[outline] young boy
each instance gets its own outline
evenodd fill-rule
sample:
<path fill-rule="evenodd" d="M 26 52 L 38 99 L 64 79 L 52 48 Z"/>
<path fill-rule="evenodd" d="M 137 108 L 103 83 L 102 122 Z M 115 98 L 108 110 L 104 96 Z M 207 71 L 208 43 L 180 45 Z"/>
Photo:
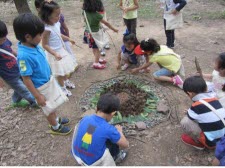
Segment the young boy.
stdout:
<path fill-rule="evenodd" d="M 201 150 L 205 148 L 205 147 L 209 149 L 214 149 L 218 140 L 225 135 L 225 128 L 223 123 L 217 115 L 221 116 L 223 118 L 225 118 L 225 110 L 220 103 L 217 98 L 213 97 L 213 94 L 207 92 L 207 87 L 206 83 L 202 77 L 198 76 L 193 76 L 188 78 L 184 81 L 183 88 L 184 92 L 191 98 L 193 102 L 192 106 L 188 109 L 187 114 L 181 121 L 181 125 L 187 134 L 182 134 L 181 138 L 184 143 L 193 147 Z M 217 116 L 215 113 L 202 102 L 202 100 L 216 109 Z"/>
<path fill-rule="evenodd" d="M 0 21 L 0 76 L 14 91 L 13 95 L 12 96 L 13 105 L 15 106 L 20 105 L 22 106 L 27 104 L 27 102 L 21 101 L 23 98 L 27 100 L 32 107 L 36 106 L 36 102 L 33 96 L 28 90 L 24 84 L 20 76 L 18 65 L 16 59 L 16 52 L 12 50 L 11 45 L 12 47 L 12 44 L 7 38 L 8 31 L 6 26 L 4 22 Z"/>
<path fill-rule="evenodd" d="M 139 0 L 120 0 L 120 8 L 123 12 L 123 16 L 124 22 L 129 32 L 132 33 L 136 34 L 137 20 L 137 9 L 139 8 L 138 1 Z"/>
<path fill-rule="evenodd" d="M 217 143 L 215 152 L 215 156 L 216 158 L 212 161 L 212 165 L 215 166 L 225 166 L 225 137 L 224 137 L 218 142 Z"/>
<path fill-rule="evenodd" d="M 129 144 L 122 132 L 122 127 L 118 125 L 114 126 L 108 123 L 116 113 L 119 109 L 120 105 L 120 100 L 114 95 L 109 93 L 101 96 L 97 104 L 97 110 L 96 114 L 84 117 L 77 125 L 75 128 L 74 135 L 72 143 L 72 151 L 73 155 L 77 161 L 80 165 L 99 166 L 115 166 L 115 161 L 122 160 L 125 158 L 126 154 L 123 150 L 119 151 L 119 147 L 124 148 L 128 148 Z"/>
<path fill-rule="evenodd" d="M 44 23 L 36 16 L 30 13 L 26 13 L 20 15 L 14 19 L 13 26 L 16 37 L 20 42 L 18 44 L 18 60 L 20 72 L 25 84 L 30 91 L 34 96 L 39 106 L 41 106 L 43 111 L 46 116 L 51 128 L 51 134 L 66 135 L 70 133 L 71 129 L 65 125 L 69 123 L 69 119 L 65 118 L 58 118 L 56 115 L 56 108 L 68 100 L 68 99 L 59 86 L 56 81 L 51 75 L 50 65 L 48 64 L 44 50 L 38 45 L 40 43 L 42 34 L 44 31 Z"/>

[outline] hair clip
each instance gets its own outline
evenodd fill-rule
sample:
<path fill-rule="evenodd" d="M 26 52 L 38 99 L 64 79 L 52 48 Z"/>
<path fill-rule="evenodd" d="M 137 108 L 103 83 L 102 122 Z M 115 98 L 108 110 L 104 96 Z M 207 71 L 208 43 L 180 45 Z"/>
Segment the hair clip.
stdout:
<path fill-rule="evenodd" d="M 145 42 L 149 42 L 149 38 L 147 38 L 146 37 Z"/>

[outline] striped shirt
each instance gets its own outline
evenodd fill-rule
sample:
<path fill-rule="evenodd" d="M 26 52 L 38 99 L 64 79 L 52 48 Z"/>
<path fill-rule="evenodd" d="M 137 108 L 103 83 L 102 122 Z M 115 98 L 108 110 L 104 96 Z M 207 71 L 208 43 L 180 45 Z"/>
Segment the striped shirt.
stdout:
<path fill-rule="evenodd" d="M 200 102 L 198 101 L 202 99 L 203 99 L 216 109 L 218 114 L 224 118 L 225 118 L 225 110 L 220 103 L 217 98 L 213 97 L 211 93 L 202 93 L 193 97 L 192 99 L 194 102 L 191 107 L 188 111 L 188 117 L 192 120 L 196 120 L 194 121 L 198 122 L 199 126 L 203 132 L 206 138 L 206 144 L 209 146 L 215 146 L 217 141 L 222 137 L 225 135 L 225 128 L 223 123 L 217 115 L 206 106 Z"/>

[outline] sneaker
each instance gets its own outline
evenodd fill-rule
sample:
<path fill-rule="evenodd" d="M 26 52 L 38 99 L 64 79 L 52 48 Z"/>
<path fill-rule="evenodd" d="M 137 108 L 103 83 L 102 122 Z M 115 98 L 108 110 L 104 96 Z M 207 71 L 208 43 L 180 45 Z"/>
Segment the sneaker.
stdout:
<path fill-rule="evenodd" d="M 110 47 L 108 43 L 104 48 L 106 49 L 110 49 Z"/>
<path fill-rule="evenodd" d="M 14 103 L 12 103 L 11 107 L 23 107 L 24 108 L 29 106 L 31 104 L 29 102 L 25 100 L 21 100 L 21 101 Z"/>
<path fill-rule="evenodd" d="M 50 133 L 54 135 L 67 135 L 71 133 L 72 129 L 66 126 L 60 125 L 60 127 L 56 130 L 53 129 L 51 125 L 51 128 Z"/>
<path fill-rule="evenodd" d="M 76 88 L 75 87 L 75 85 L 68 79 L 64 82 L 66 87 L 72 89 Z"/>
<path fill-rule="evenodd" d="M 59 124 L 65 125 L 63 126 L 69 125 L 70 121 L 68 118 L 64 118 L 63 116 L 63 118 L 59 117 Z"/>
<path fill-rule="evenodd" d="M 187 145 L 191 146 L 197 149 L 202 150 L 206 147 L 205 146 L 199 142 L 200 143 L 195 142 L 194 139 L 192 139 L 189 135 L 185 134 L 184 133 L 181 137 L 181 139 L 183 142 L 184 143 Z"/>
<path fill-rule="evenodd" d="M 127 156 L 127 152 L 123 151 L 125 150 L 120 150 L 119 154 L 114 158 L 115 163 L 118 164 L 122 162 L 126 157 Z"/>
<path fill-rule="evenodd" d="M 122 71 L 126 70 L 129 66 L 129 64 L 124 64 L 121 68 Z"/>
<path fill-rule="evenodd" d="M 101 51 L 100 55 L 101 53 L 101 56 L 105 56 L 106 55 L 105 51 Z"/>
<path fill-rule="evenodd" d="M 63 91 L 67 97 L 73 96 L 72 95 L 72 93 L 68 90 L 66 88 L 62 88 Z"/>
<path fill-rule="evenodd" d="M 100 57 L 99 62 L 101 64 L 106 64 L 108 62 L 104 59 L 101 59 Z"/>
<path fill-rule="evenodd" d="M 177 75 L 173 77 L 174 86 L 175 85 L 179 87 L 182 89 L 183 89 L 183 81 L 179 75 Z"/>

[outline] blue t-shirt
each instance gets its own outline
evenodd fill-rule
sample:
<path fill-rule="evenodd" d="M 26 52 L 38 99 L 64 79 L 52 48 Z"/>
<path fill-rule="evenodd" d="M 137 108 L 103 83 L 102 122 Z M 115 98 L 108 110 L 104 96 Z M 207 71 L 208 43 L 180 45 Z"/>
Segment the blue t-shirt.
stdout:
<path fill-rule="evenodd" d="M 18 65 L 16 59 L 11 56 L 8 55 L 4 53 L 0 52 L 0 75 L 5 81 L 13 79 L 21 77 L 20 76 Z M 4 43 L 0 45 L 0 48 L 9 52 L 12 53 L 12 47 L 11 49 L 12 43 L 7 39 Z"/>
<path fill-rule="evenodd" d="M 136 55 L 134 52 L 134 50 L 132 51 L 127 50 L 125 46 L 123 45 L 122 44 L 121 49 L 122 53 L 127 53 L 129 55 L 130 59 L 128 60 L 130 60 L 132 64 L 137 64 L 138 62 Z"/>
<path fill-rule="evenodd" d="M 18 62 L 21 76 L 30 76 L 31 79 L 35 87 L 36 88 L 37 88 L 43 85 L 49 81 L 50 80 L 51 72 L 50 67 L 46 58 L 46 56 L 44 50 L 38 45 L 34 48 L 29 47 L 25 46 L 19 42 L 18 45 Z"/>
<path fill-rule="evenodd" d="M 91 165 L 102 157 L 105 151 L 106 147 L 106 141 L 109 140 L 113 143 L 117 143 L 121 137 L 120 134 L 115 127 L 109 124 L 105 119 L 100 117 L 96 115 L 91 115 L 83 118 L 80 122 L 79 129 L 78 127 L 77 135 L 73 143 L 73 147 L 74 149 L 75 155 L 82 159 L 87 165 Z"/>

